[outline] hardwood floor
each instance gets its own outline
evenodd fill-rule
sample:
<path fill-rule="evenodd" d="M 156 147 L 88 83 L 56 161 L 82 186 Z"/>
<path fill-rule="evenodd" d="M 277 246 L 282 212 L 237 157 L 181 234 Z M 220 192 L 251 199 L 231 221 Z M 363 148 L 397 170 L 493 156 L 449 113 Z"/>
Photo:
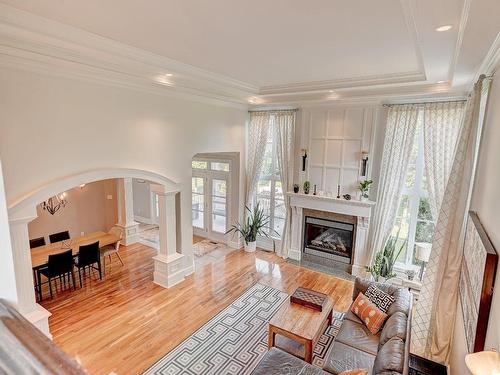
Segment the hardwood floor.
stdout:
<path fill-rule="evenodd" d="M 163 288 L 153 283 L 153 265 L 152 258 L 156 251 L 139 243 L 120 249 L 125 266 L 113 259 L 111 270 L 106 269 L 106 277 L 102 281 L 86 278 L 84 287 L 75 291 L 61 291 L 51 300 L 42 301 L 42 305 L 53 314 L 49 321 L 55 343 L 72 356 L 76 357 L 91 374 L 108 374 L 113 371 L 119 374 L 134 374 L 141 373 L 234 300 L 256 281 L 290 293 L 298 286 L 304 286 L 329 294 L 333 299 L 335 310 L 342 311 L 347 309 L 351 300 L 353 283 L 291 264 L 271 253 L 259 251 L 252 255 L 241 250 L 230 253 L 225 259 L 197 270 L 182 283 L 170 289 Z"/>

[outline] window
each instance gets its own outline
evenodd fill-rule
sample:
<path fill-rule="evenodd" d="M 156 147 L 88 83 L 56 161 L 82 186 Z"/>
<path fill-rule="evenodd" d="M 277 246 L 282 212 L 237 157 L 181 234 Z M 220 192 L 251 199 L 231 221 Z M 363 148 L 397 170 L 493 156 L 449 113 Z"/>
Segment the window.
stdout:
<path fill-rule="evenodd" d="M 399 237 L 397 249 L 407 241 L 406 247 L 401 252 L 399 256 L 397 265 L 401 268 L 410 268 L 419 264 L 414 257 L 416 243 L 432 243 L 435 227 L 435 220 L 432 216 L 430 206 L 427 189 L 427 185 L 424 168 L 424 141 L 422 121 L 423 113 L 420 112 L 415 142 L 412 151 L 406 177 L 406 181 L 396 219 L 391 235 L 395 237 Z"/>
<path fill-rule="evenodd" d="M 277 159 L 277 136 L 272 116 L 267 139 L 266 148 L 264 153 L 262 170 L 257 184 L 256 191 L 255 200 L 269 217 L 269 225 L 266 231 L 273 237 L 279 239 L 281 237 L 285 223 L 285 212 L 284 199 Z"/>
<path fill-rule="evenodd" d="M 192 163 L 192 168 L 195 169 L 202 169 L 206 170 L 208 167 L 208 163 L 207 161 L 193 160 Z"/>

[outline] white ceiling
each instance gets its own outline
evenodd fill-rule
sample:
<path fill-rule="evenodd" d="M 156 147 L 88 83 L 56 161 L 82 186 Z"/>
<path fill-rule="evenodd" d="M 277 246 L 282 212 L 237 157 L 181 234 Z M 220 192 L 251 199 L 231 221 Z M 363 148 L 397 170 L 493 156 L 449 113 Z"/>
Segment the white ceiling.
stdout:
<path fill-rule="evenodd" d="M 420 85 L 428 93 L 430 84 L 439 91 L 468 86 L 500 28 L 500 1 L 496 0 L 274 0 L 105 0 L 54 0 L 50 1 L 30 0 L 0 0 L 13 7 L 190 65 L 257 87 L 263 101 L 284 100 L 280 95 L 291 95 L 298 92 L 316 97 L 326 94 L 331 88 L 341 93 L 359 87 Z M 454 26 L 450 31 L 439 33 L 434 28 L 447 24 Z M 437 81 L 450 81 L 445 84 L 435 85 Z"/>

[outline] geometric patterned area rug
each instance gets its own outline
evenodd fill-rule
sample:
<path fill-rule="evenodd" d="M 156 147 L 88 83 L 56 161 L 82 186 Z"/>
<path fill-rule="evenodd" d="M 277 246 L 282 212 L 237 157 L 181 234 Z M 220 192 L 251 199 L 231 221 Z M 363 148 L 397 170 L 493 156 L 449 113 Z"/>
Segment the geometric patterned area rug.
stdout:
<path fill-rule="evenodd" d="M 206 374 L 210 375 L 239 374 L 250 374 L 267 352 L 268 322 L 284 301 L 289 298 L 287 294 L 271 287 L 258 283 L 251 287 L 233 302 L 146 371 L 145 375 L 159 374 L 166 375 L 193 375 Z M 324 357 L 340 326 L 344 314 L 334 312 L 334 318 L 331 326 L 327 328 L 314 349 L 313 364 L 322 367 Z"/>

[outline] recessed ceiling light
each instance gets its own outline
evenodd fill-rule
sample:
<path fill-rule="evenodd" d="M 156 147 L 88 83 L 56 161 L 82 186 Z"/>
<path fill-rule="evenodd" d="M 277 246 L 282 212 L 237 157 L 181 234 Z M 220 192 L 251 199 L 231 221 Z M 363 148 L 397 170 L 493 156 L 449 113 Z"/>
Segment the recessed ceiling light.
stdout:
<path fill-rule="evenodd" d="M 438 28 L 437 26 L 436 31 L 440 32 L 449 31 L 454 26 L 450 25 L 444 25 L 439 27 Z"/>
<path fill-rule="evenodd" d="M 334 90 L 329 90 L 329 93 L 334 93 Z"/>
<path fill-rule="evenodd" d="M 172 73 L 168 73 L 164 75 L 167 77 L 171 77 L 174 75 Z"/>

